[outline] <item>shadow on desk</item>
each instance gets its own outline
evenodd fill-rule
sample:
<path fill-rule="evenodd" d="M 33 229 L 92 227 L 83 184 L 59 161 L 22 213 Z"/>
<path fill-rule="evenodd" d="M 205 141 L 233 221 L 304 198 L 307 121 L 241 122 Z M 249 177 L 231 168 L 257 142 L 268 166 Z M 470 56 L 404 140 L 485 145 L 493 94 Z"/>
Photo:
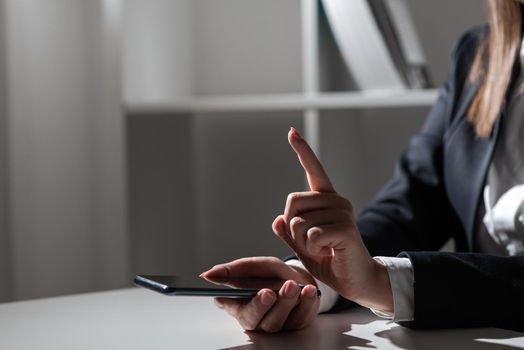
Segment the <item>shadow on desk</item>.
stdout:
<path fill-rule="evenodd" d="M 441 330 L 412 330 L 378 318 L 365 309 L 357 313 L 320 315 L 315 323 L 306 329 L 295 332 L 286 332 L 275 334 L 270 334 L 246 332 L 250 339 L 251 343 L 222 350 L 265 350 L 294 349 L 308 350 L 329 349 L 337 350 L 348 349 L 410 349 L 440 350 L 448 348 L 465 350 L 470 349 L 486 349 L 495 350 L 524 349 L 524 334 L 516 332 L 492 328 L 453 329 Z"/>
<path fill-rule="evenodd" d="M 455 348 L 463 350 L 471 349 L 480 350 L 495 350 L 524 349 L 524 334 L 511 331 L 493 328 L 448 329 L 446 330 L 413 330 L 396 325 L 390 329 L 375 333 L 375 336 L 383 338 L 387 340 L 392 344 L 401 349 L 438 349 Z"/>

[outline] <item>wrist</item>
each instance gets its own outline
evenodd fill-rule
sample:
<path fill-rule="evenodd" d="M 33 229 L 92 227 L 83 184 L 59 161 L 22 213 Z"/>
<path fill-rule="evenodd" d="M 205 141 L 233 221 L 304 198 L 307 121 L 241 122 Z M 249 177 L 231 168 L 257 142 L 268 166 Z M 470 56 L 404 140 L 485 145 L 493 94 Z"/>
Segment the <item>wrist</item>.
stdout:
<path fill-rule="evenodd" d="M 380 310 L 384 312 L 394 314 L 394 302 L 391 284 L 389 275 L 388 270 L 385 264 L 380 261 L 373 259 L 375 263 L 377 282 L 376 280 L 377 299 L 376 304 L 374 307 L 375 309 Z"/>
<path fill-rule="evenodd" d="M 372 263 L 370 269 L 369 278 L 363 291 L 363 292 L 359 298 L 353 300 L 364 307 L 382 311 L 381 312 L 393 314 L 394 312 L 394 305 L 392 289 L 387 268 L 382 262 L 372 259 Z"/>

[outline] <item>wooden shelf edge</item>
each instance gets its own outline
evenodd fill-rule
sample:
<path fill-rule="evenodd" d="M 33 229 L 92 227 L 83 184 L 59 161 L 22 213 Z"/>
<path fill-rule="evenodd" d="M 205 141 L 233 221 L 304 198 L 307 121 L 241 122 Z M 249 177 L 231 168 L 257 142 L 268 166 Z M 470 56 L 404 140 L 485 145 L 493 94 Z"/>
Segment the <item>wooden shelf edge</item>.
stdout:
<path fill-rule="evenodd" d="M 348 109 L 414 107 L 429 106 L 435 102 L 438 90 L 434 89 L 414 90 L 389 92 L 339 92 L 312 94 L 308 95 L 297 93 L 257 95 L 211 96 L 204 96 L 148 101 L 128 101 L 123 104 L 128 113 L 136 114 L 159 113 L 203 113 L 245 112 L 300 111 L 314 109 L 322 110 L 337 109 L 341 110 Z"/>

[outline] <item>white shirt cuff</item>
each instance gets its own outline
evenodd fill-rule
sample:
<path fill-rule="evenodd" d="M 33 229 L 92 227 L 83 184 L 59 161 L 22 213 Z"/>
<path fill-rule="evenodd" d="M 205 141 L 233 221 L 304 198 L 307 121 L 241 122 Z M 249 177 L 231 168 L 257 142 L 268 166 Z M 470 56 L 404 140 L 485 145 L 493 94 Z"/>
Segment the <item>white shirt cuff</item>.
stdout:
<path fill-rule="evenodd" d="M 321 293 L 320 300 L 319 313 L 325 312 L 330 310 L 336 303 L 339 296 L 337 292 L 327 285 L 319 280 L 312 276 L 316 283 L 317 287 Z M 287 265 L 302 269 L 307 271 L 307 270 L 299 259 L 290 259 L 285 262 Z"/>
<path fill-rule="evenodd" d="M 394 314 L 384 312 L 377 310 L 371 309 L 377 316 L 390 319 L 395 322 L 404 321 L 412 321 L 414 318 L 414 276 L 412 264 L 409 258 L 383 257 L 375 257 L 373 258 L 387 267 L 389 277 L 392 289 L 394 305 Z"/>

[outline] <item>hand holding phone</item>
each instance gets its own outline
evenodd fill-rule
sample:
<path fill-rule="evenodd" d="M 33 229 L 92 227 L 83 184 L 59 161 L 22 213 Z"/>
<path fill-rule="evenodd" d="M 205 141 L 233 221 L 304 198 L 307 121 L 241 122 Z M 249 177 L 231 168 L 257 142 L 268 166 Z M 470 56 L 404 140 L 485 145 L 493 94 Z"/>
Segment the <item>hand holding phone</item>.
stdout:
<path fill-rule="evenodd" d="M 222 278 L 223 280 L 242 277 L 278 278 L 286 281 L 278 292 L 266 289 L 261 290 L 256 296 L 248 300 L 241 298 L 227 298 L 221 297 L 214 299 L 217 305 L 236 319 L 243 329 L 250 331 L 276 332 L 282 329 L 292 330 L 301 329 L 313 322 L 318 312 L 320 301 L 318 289 L 312 276 L 306 270 L 290 265 L 275 257 L 248 257 L 215 266 L 202 275 L 207 278 Z M 300 283 L 306 286 L 299 289 Z"/>

